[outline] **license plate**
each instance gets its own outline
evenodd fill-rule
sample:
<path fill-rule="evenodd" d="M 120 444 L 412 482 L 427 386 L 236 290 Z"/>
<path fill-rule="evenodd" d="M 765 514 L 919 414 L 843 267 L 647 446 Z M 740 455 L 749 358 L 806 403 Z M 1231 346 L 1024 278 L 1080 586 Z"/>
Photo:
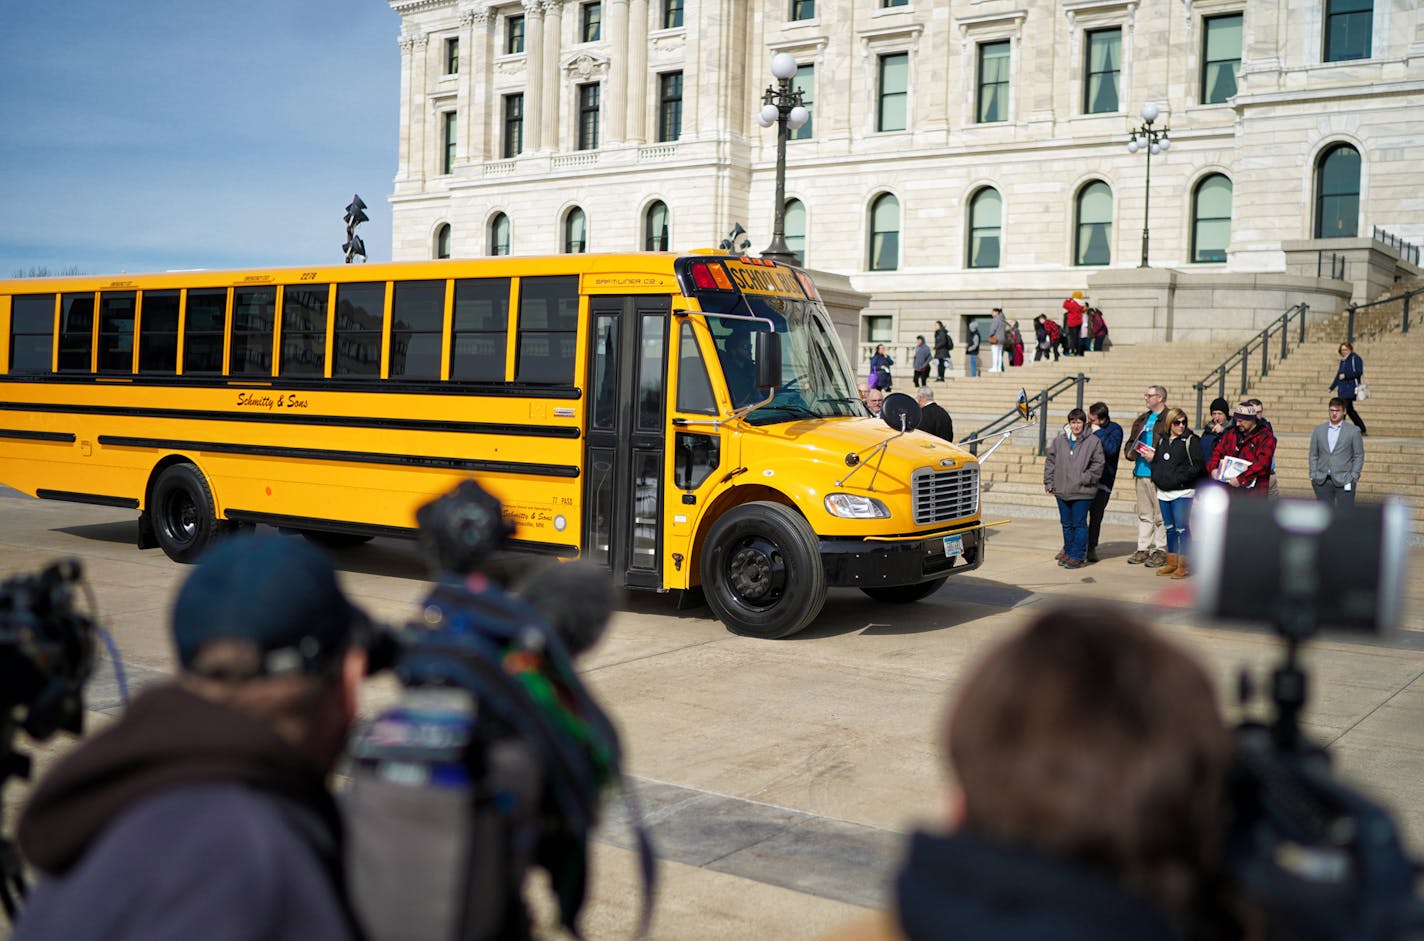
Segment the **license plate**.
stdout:
<path fill-rule="evenodd" d="M 961 556 L 963 553 L 963 539 L 962 535 L 952 535 L 943 537 L 943 547 L 944 555 L 950 557 Z"/>

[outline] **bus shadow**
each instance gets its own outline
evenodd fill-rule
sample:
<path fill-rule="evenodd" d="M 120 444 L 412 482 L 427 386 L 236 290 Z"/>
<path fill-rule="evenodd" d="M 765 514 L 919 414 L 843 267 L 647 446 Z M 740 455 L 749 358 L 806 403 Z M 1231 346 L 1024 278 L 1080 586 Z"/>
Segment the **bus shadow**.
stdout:
<path fill-rule="evenodd" d="M 136 546 L 138 537 L 137 519 L 61 527 L 51 530 L 88 541 Z"/>
<path fill-rule="evenodd" d="M 854 633 L 869 636 L 890 636 L 909 635 L 953 629 L 1012 608 L 1036 595 L 1031 590 L 986 579 L 967 577 L 954 578 L 931 596 L 917 602 L 906 604 L 879 602 L 854 589 L 833 589 L 826 606 L 810 626 L 794 636 L 794 640 L 811 640 Z"/>

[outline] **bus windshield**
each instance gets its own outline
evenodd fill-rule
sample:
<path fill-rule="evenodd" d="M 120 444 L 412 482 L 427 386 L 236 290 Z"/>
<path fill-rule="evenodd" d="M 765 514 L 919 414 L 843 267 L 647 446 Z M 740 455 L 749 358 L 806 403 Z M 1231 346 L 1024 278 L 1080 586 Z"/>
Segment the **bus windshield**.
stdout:
<path fill-rule="evenodd" d="M 750 332 L 766 329 L 763 323 L 749 323 L 745 318 L 751 316 L 768 319 L 781 337 L 782 379 L 770 403 L 749 413 L 745 419 L 756 426 L 814 418 L 863 416 L 867 413 L 856 391 L 855 382 L 822 306 L 817 301 L 756 294 L 732 294 L 708 292 L 698 297 L 715 340 L 721 365 L 730 387 L 734 404 L 739 407 L 765 400 L 765 392 L 751 387 Z"/>

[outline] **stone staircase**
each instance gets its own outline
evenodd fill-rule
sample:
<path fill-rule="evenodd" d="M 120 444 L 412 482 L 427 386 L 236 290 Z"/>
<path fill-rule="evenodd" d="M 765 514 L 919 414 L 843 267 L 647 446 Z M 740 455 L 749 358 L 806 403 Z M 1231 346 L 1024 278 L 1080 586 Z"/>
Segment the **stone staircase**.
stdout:
<path fill-rule="evenodd" d="M 1119 346 L 1105 352 L 1038 362 L 971 379 L 962 375 L 963 356 L 955 350 L 953 378 L 931 383 L 938 401 L 953 415 L 957 435 L 962 438 L 1013 408 L 1021 387 L 1031 396 L 1065 376 L 1086 375 L 1082 405 L 1103 400 L 1126 432 L 1143 406 L 1142 394 L 1150 383 L 1167 387 L 1170 405 L 1182 407 L 1194 421 L 1198 394 L 1192 386 L 1241 344 L 1171 344 Z M 1402 334 L 1398 301 L 1357 314 L 1355 347 L 1364 360 L 1372 397 L 1356 406 L 1369 427 L 1360 498 L 1366 501 L 1401 495 L 1414 507 L 1414 543 L 1424 545 L 1424 421 L 1412 412 L 1413 403 L 1424 402 L 1424 298 L 1420 296 L 1410 315 L 1421 319 Z M 1309 326 L 1303 346 L 1292 335 L 1288 359 L 1272 361 L 1268 376 L 1251 378 L 1246 396 L 1260 398 L 1278 437 L 1277 476 L 1283 495 L 1309 497 L 1308 450 L 1310 432 L 1327 416 L 1328 388 L 1338 362 L 1337 347 L 1345 335 L 1345 314 Z M 1057 516 L 1056 504 L 1042 490 L 1042 459 L 1036 454 L 1040 430 L 1021 426 L 982 466 L 986 517 Z M 1123 523 L 1136 521 L 1130 464 L 1123 462 L 1109 511 L 1109 521 Z M 1048 430 L 1050 437 L 1059 431 L 1078 398 L 1071 389 L 1049 403 Z M 1239 372 L 1227 378 L 1225 399 L 1234 403 L 1241 398 Z M 895 390 L 914 394 L 909 371 L 897 369 Z M 1204 407 L 1218 394 L 1215 385 L 1203 392 Z"/>

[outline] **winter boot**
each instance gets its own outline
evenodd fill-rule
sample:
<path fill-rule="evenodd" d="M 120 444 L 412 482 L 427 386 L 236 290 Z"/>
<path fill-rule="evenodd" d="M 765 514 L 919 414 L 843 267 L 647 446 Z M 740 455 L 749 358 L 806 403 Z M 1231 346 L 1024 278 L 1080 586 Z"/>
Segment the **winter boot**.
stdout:
<path fill-rule="evenodd" d="M 1171 577 L 1175 579 L 1183 579 L 1190 576 L 1188 561 L 1186 555 L 1179 555 L 1177 566 Z"/>
<path fill-rule="evenodd" d="M 1156 569 L 1157 576 L 1168 576 L 1172 575 L 1179 565 L 1179 555 L 1175 553 L 1167 553 L 1165 563 Z"/>

